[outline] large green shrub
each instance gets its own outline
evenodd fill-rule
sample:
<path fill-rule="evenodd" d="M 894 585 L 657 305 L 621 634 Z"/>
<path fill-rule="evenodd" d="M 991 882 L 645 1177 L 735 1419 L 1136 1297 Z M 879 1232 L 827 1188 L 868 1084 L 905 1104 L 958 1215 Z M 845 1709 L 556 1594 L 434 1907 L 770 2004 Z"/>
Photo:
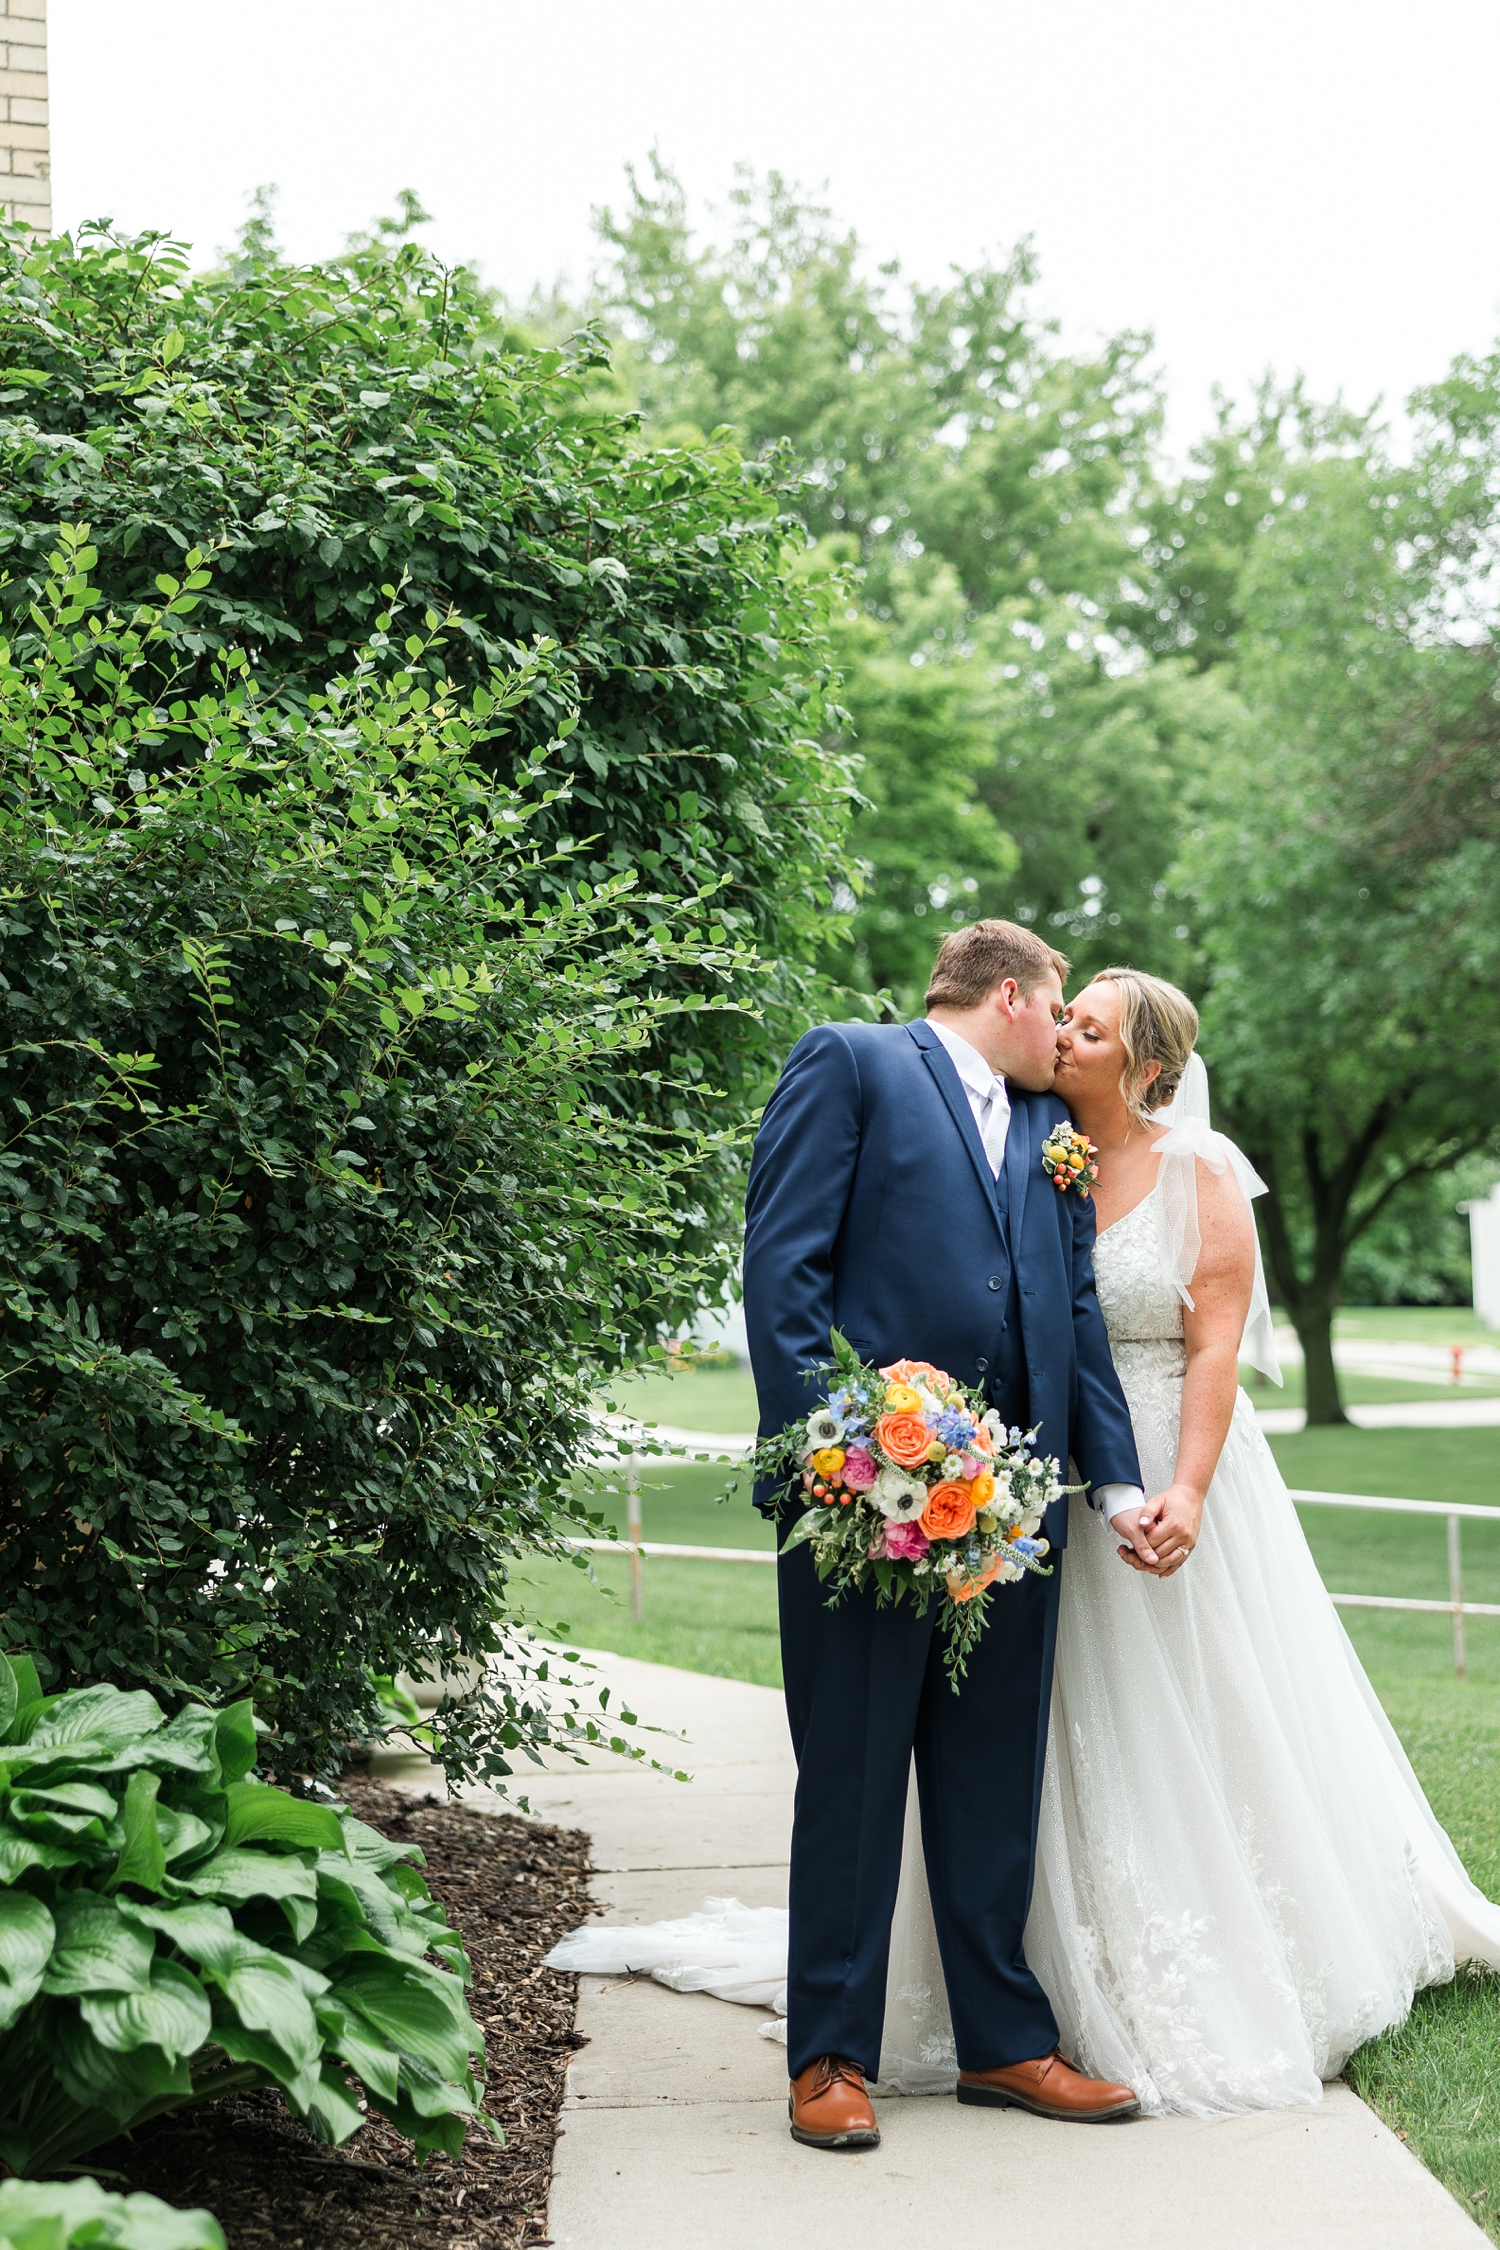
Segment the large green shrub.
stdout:
<path fill-rule="evenodd" d="M 54 2171 L 142 2120 L 244 2088 L 275 2085 L 324 2140 L 346 2140 L 364 2121 L 347 2073 L 420 2151 L 459 2151 L 480 2096 L 469 2058 L 484 2046 L 462 1995 L 469 1969 L 460 1941 L 410 1862 L 416 1848 L 396 1846 L 340 1809 L 299 1800 L 253 1777 L 257 1738 L 250 1707 L 187 1705 L 169 1722 L 150 1695 L 99 1686 L 45 1699 L 29 1660 L 0 1664 L 0 2157 L 19 2173 Z"/>
<path fill-rule="evenodd" d="M 345 670 L 387 603 L 380 588 L 406 574 L 415 611 L 457 609 L 464 621 L 437 660 L 467 689 L 513 669 L 515 647 L 543 634 L 558 644 L 554 666 L 505 740 L 483 746 L 499 774 L 512 779 L 539 744 L 571 791 L 537 810 L 536 839 L 581 846 L 565 865 L 539 864 L 531 878 L 539 898 L 638 872 L 659 892 L 688 900 L 713 883 L 727 927 L 777 963 L 761 1001 L 783 1046 L 812 1002 L 804 969 L 828 923 L 847 778 L 818 742 L 824 695 L 817 587 L 783 567 L 785 475 L 723 447 L 646 449 L 631 417 L 590 407 L 580 382 L 602 351 L 587 333 L 567 351 L 500 354 L 489 303 L 463 272 L 447 273 L 414 244 L 323 267 L 262 266 L 193 276 L 181 248 L 155 236 L 129 241 L 87 231 L 38 245 L 16 237 L 0 259 L 0 551 L 13 618 L 35 597 L 61 520 L 89 520 L 100 548 L 100 588 L 123 611 L 155 598 L 155 580 L 193 548 L 214 549 L 214 571 L 180 655 L 196 654 L 203 689 L 214 652 L 244 645 L 262 682 L 297 704 Z M 742 1014 L 668 1025 L 657 1056 L 751 1104 L 767 1070 L 768 1029 Z M 737 1167 L 726 1163 L 701 1182 L 701 1234 L 711 1244 L 730 1233 Z M 687 961 L 663 971 L 666 989 L 703 994 L 713 979 Z M 643 1086 L 636 1099 L 665 1122 L 676 1105 L 668 1090 Z"/>
<path fill-rule="evenodd" d="M 180 696 L 169 683 L 211 582 L 201 568 L 164 581 L 156 610 L 117 622 L 89 586 L 96 551 L 68 530 L 19 644 L 0 648 L 0 1600 L 0 1647 L 31 1651 L 56 1688 L 102 1679 L 180 1695 L 253 1691 L 281 1738 L 278 1766 L 327 1770 L 377 1713 L 370 1674 L 422 1673 L 440 1636 L 469 1657 L 499 1648 L 508 1562 L 552 1538 L 598 1377 L 697 1285 L 680 1245 L 715 1151 L 692 1082 L 651 1081 L 681 1126 L 642 1125 L 630 1112 L 647 1041 L 686 1002 L 659 991 L 678 967 L 726 995 L 746 967 L 713 897 L 687 913 L 620 877 L 527 906 L 542 852 L 527 837 L 557 801 L 545 745 L 512 790 L 476 761 L 567 668 L 551 643 L 465 703 L 429 692 L 440 621 L 408 634 L 382 611 L 349 683 L 290 715 L 258 693 L 238 658 L 221 665 L 212 694 Z M 450 1772 L 499 1771 L 550 1730 L 543 1693 L 516 1666 L 438 1728 Z"/>
<path fill-rule="evenodd" d="M 105 2191 L 92 2179 L 38 2183 L 11 2179 L 0 2183 L 0 2250 L 205 2250 L 225 2250 L 224 2234 L 207 2210 L 177 2211 L 149 2194 L 120 2195 Z"/>

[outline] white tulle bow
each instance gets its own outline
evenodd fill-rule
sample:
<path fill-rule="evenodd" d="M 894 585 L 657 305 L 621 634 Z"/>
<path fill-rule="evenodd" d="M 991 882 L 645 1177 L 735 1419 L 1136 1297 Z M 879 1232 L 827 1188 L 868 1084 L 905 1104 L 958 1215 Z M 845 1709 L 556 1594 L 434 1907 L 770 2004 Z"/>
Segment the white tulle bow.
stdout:
<path fill-rule="evenodd" d="M 1230 1169 L 1248 1203 L 1268 1190 L 1235 1142 L 1212 1128 L 1207 1068 L 1196 1053 L 1189 1059 L 1175 1099 L 1158 1113 L 1156 1121 L 1167 1128 L 1151 1151 L 1161 1162 L 1156 1203 L 1158 1241 L 1164 1274 L 1188 1309 L 1195 1309 L 1190 1287 L 1201 1249 L 1196 1166 L 1201 1159 L 1218 1176 Z M 1253 1290 L 1240 1355 L 1279 1386 L 1283 1380 L 1275 1347 L 1258 1233 L 1255 1229 L 1255 1268 Z"/>

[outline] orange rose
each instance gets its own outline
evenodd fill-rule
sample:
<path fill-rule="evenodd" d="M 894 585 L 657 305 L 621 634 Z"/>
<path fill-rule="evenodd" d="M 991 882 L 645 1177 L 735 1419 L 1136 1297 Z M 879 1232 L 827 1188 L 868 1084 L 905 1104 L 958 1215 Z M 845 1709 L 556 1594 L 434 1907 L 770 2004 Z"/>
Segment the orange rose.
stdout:
<path fill-rule="evenodd" d="M 983 1425 L 979 1425 L 971 1438 L 966 1441 L 967 1448 L 992 1455 L 994 1450 L 993 1440 L 990 1433 Z"/>
<path fill-rule="evenodd" d="M 930 1540 L 956 1539 L 967 1534 L 974 1525 L 976 1512 L 967 1484 L 955 1481 L 936 1485 L 931 1492 L 920 1520 L 920 1527 Z"/>
<path fill-rule="evenodd" d="M 874 1427 L 876 1441 L 892 1462 L 904 1468 L 914 1468 L 926 1460 L 932 1437 L 921 1415 L 909 1412 L 895 1412 L 881 1416 Z"/>
<path fill-rule="evenodd" d="M 947 1576 L 948 1591 L 952 1600 L 959 1602 L 971 1599 L 990 1585 L 1000 1571 L 1002 1558 L 995 1556 L 977 1578 L 965 1579 L 953 1573 Z"/>
<path fill-rule="evenodd" d="M 967 1485 L 976 1510 L 987 1507 L 995 1493 L 995 1478 L 987 1471 L 980 1471 Z"/>
<path fill-rule="evenodd" d="M 903 1359 L 879 1371 L 888 1381 L 902 1383 L 925 1382 L 940 1395 L 945 1395 L 951 1387 L 951 1378 L 943 1371 L 936 1369 L 931 1363 Z"/>

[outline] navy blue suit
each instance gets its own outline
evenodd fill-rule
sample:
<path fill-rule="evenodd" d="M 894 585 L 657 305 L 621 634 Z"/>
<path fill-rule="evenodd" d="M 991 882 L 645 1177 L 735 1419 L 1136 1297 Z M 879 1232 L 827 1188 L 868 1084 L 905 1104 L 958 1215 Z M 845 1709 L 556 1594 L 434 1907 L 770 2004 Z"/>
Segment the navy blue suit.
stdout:
<path fill-rule="evenodd" d="M 1000 1181 L 992 1177 L 964 1087 L 931 1026 L 826 1025 L 799 1040 L 767 1105 L 756 1143 L 747 1197 L 743 1296 L 764 1434 L 808 1413 L 819 1395 L 803 1371 L 828 1357 L 830 1328 L 839 1328 L 864 1360 L 927 1359 L 966 1384 L 981 1385 L 1009 1423 L 1040 1424 L 1039 1448 L 1075 1462 L 1088 1485 L 1141 1482 L 1128 1411 L 1114 1372 L 1092 1275 L 1093 1204 L 1054 1189 L 1040 1163 L 1041 1140 L 1067 1113 L 1057 1096 L 1011 1090 L 1012 1112 Z M 799 1769 L 792 1847 L 787 2059 L 793 2077 L 823 2053 L 846 2055 L 872 2076 L 878 2067 L 890 1926 L 898 1882 L 908 1768 L 915 1753 L 926 1863 L 961 2069 L 987 2069 L 1045 2054 L 1058 2037 L 1052 2010 L 1024 1959 L 1068 1501 L 1047 1514 L 1055 1573 L 999 1590 L 958 1694 L 943 1673 L 937 1608 L 877 1607 L 874 1592 L 829 1605 L 805 1545 L 784 1556 L 778 1570 L 786 1702 Z"/>

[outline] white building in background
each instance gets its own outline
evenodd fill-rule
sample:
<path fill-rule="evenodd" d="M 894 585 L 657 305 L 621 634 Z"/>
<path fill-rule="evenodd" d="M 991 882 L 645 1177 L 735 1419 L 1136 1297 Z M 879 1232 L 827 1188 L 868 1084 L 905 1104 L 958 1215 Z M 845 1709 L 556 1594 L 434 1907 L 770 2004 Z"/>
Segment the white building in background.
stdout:
<path fill-rule="evenodd" d="M 51 229 L 50 160 L 46 50 L 46 0 L 0 0 L 0 211 L 45 236 Z"/>
<path fill-rule="evenodd" d="M 1470 1222 L 1474 1309 L 1480 1319 L 1490 1326 L 1500 1329 L 1500 1182 L 1485 1200 L 1473 1199 L 1465 1206 Z"/>

